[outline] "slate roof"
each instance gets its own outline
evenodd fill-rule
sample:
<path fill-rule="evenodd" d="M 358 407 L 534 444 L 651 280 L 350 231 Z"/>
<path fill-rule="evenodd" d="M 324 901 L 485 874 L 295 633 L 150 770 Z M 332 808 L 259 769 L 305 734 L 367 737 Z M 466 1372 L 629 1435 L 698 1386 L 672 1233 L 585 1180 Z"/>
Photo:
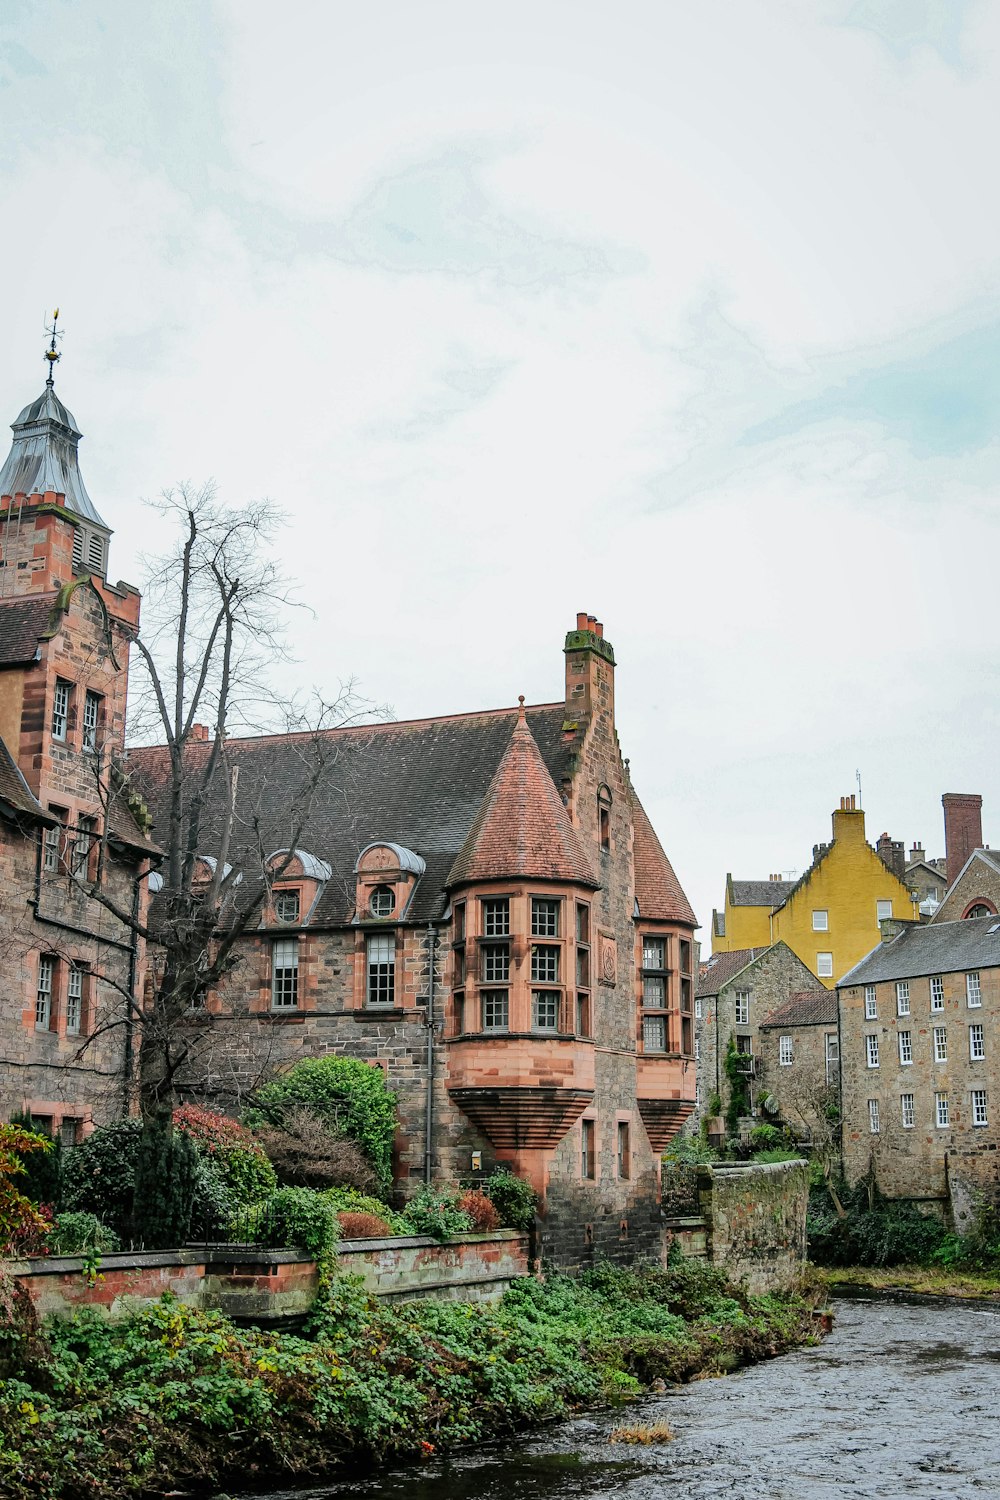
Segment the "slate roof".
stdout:
<path fill-rule="evenodd" d="M 0 737 L 0 804 L 15 814 L 23 815 L 52 825 L 56 820 L 42 808 L 31 792 L 4 740 Z"/>
<path fill-rule="evenodd" d="M 53 598 L 21 598 L 0 601 L 0 667 L 28 664 L 34 660 L 41 640 L 48 628 L 54 602 Z"/>
<path fill-rule="evenodd" d="M 761 1029 L 823 1024 L 827 1025 L 836 1024 L 838 1017 L 838 1003 L 835 991 L 819 989 L 800 991 L 792 994 L 787 1001 L 768 1014 L 760 1024 Z"/>
<path fill-rule="evenodd" d="M 351 919 L 356 889 L 354 863 L 360 850 L 375 840 L 393 841 L 420 854 L 427 864 L 407 910 L 407 920 L 426 921 L 444 913 L 447 882 L 510 742 L 518 710 L 503 709 L 431 719 L 329 730 L 323 742 L 336 750 L 335 763 L 312 805 L 300 843 L 332 866 L 332 875 L 320 895 L 311 920 L 313 925 L 339 925 Z M 310 769 L 312 736 L 301 734 L 230 740 L 227 745 L 229 764 L 239 767 L 237 826 L 229 859 L 236 868 L 260 864 L 252 850 L 286 848 L 292 831 L 290 811 Z M 565 710 L 563 702 L 526 709 L 527 724 L 555 790 L 569 770 L 572 747 L 563 731 Z M 154 817 L 154 835 L 164 840 L 168 760 L 164 746 L 131 750 L 127 763 Z M 209 741 L 189 746 L 192 762 L 203 765 L 212 748 Z M 205 833 L 208 848 L 212 832 L 210 811 Z"/>
<path fill-rule="evenodd" d="M 745 949 L 711 955 L 701 966 L 696 988 L 696 997 L 712 997 L 718 995 L 725 986 L 752 962 L 768 951 L 766 946 Z"/>
<path fill-rule="evenodd" d="M 79 469 L 78 446 L 81 435 L 74 418 L 49 385 L 42 394 L 22 410 L 12 427 L 14 438 L 10 452 L 0 472 L 0 494 L 7 495 L 46 493 L 50 491 L 64 495 L 67 508 L 108 530 L 87 492 Z"/>
<path fill-rule="evenodd" d="M 1000 917 L 988 916 L 981 918 L 908 926 L 895 938 L 878 946 L 838 982 L 838 990 L 850 986 L 1000 966 Z"/>
<path fill-rule="evenodd" d="M 635 890 L 640 916 L 653 920 L 668 920 L 698 926 L 697 919 L 641 803 L 633 790 L 631 796 L 634 835 L 633 854 L 635 870 Z"/>
<path fill-rule="evenodd" d="M 593 860 L 571 820 L 521 710 L 510 739 L 448 879 L 448 885 L 525 876 L 569 881 L 599 887 Z"/>
<path fill-rule="evenodd" d="M 743 881 L 732 880 L 731 885 L 731 904 L 735 906 L 764 906 L 772 909 L 782 903 L 795 887 L 796 882 L 788 881 L 755 880 Z"/>

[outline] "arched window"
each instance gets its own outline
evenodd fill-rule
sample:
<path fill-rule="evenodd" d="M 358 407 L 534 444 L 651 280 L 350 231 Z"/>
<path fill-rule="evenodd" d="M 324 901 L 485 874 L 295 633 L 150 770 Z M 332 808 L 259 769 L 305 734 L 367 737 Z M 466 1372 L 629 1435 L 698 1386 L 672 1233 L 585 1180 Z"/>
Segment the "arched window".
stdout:
<path fill-rule="evenodd" d="M 969 907 L 963 914 L 963 919 L 973 919 L 997 915 L 996 908 L 986 901 L 979 900 L 970 905 Z"/>

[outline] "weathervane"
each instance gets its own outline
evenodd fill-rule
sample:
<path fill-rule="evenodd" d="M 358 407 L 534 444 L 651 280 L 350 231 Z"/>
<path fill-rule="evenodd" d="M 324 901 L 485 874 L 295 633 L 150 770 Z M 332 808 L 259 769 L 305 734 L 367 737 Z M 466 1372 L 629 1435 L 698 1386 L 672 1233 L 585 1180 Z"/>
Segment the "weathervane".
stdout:
<path fill-rule="evenodd" d="M 62 337 L 62 331 L 58 329 L 57 324 L 59 313 L 58 306 L 53 313 L 51 326 L 46 323 L 45 330 L 52 336 L 49 348 L 45 350 L 44 357 L 48 363 L 49 372 L 46 384 L 50 388 L 54 386 L 54 366 L 61 359 L 61 355 L 57 350 L 57 339 Z"/>

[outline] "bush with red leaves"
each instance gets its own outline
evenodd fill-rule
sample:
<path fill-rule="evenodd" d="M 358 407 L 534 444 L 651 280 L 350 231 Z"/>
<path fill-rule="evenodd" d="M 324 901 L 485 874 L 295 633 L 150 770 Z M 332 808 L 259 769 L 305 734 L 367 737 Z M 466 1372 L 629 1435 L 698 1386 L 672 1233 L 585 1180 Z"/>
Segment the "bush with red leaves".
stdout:
<path fill-rule="evenodd" d="M 500 1224 L 500 1218 L 494 1205 L 488 1197 L 478 1189 L 470 1189 L 459 1198 L 457 1206 L 470 1217 L 475 1232 L 485 1232 L 497 1229 Z"/>
<path fill-rule="evenodd" d="M 341 1239 L 358 1239 L 393 1236 L 395 1231 L 385 1220 L 372 1213 L 343 1211 L 337 1215 L 341 1228 Z"/>

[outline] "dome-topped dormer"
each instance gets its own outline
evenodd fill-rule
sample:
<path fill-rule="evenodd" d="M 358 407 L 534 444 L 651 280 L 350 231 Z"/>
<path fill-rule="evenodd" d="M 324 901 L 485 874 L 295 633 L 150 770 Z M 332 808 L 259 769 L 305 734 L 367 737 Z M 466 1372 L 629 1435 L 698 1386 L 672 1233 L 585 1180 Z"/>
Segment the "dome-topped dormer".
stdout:
<path fill-rule="evenodd" d="M 406 847 L 388 840 L 379 840 L 369 844 L 361 851 L 355 864 L 356 888 L 355 922 L 382 921 L 398 921 L 405 918 L 416 884 L 427 868 L 423 858 Z"/>

